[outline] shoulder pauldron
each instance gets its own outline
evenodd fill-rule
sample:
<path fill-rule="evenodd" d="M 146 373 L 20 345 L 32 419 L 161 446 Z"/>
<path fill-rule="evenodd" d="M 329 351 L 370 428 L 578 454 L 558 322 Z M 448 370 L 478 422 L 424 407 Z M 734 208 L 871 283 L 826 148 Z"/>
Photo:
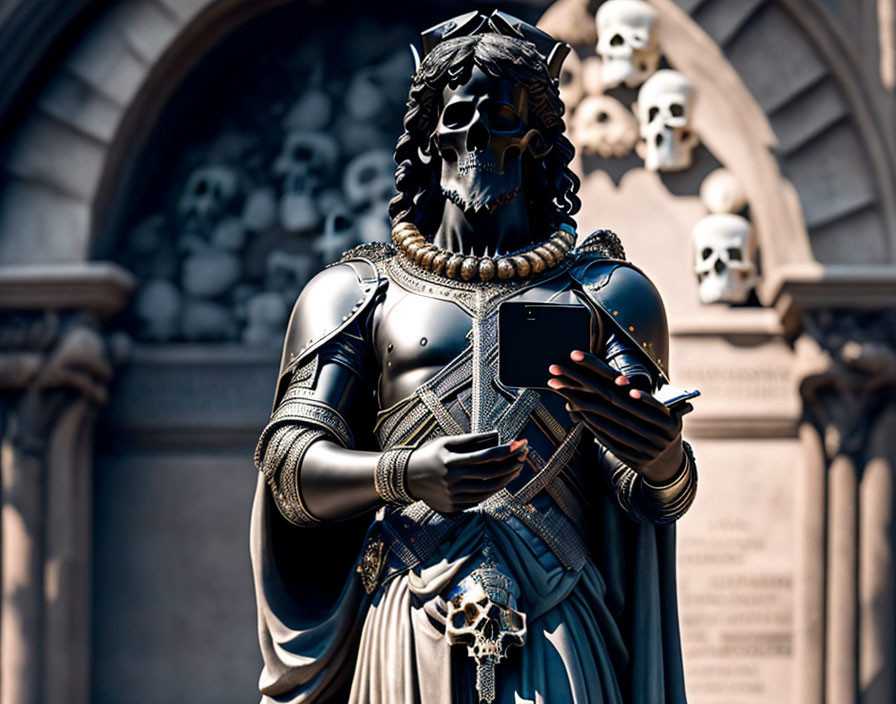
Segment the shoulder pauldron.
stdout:
<path fill-rule="evenodd" d="M 604 320 L 610 322 L 617 331 L 635 343 L 664 379 L 668 382 L 668 364 L 669 330 L 664 307 L 659 292 L 645 274 L 632 264 L 621 259 L 608 258 L 601 253 L 580 248 L 577 252 L 577 260 L 570 271 L 570 275 L 579 285 L 590 301 L 605 313 Z"/>
<path fill-rule="evenodd" d="M 275 400 L 275 406 L 288 384 L 290 374 L 295 367 L 344 330 L 369 310 L 387 285 L 387 279 L 380 274 L 376 262 L 389 256 L 386 246 L 375 248 L 368 246 L 348 251 L 339 262 L 329 266 L 312 278 L 303 289 L 294 306 L 286 333 Z"/>

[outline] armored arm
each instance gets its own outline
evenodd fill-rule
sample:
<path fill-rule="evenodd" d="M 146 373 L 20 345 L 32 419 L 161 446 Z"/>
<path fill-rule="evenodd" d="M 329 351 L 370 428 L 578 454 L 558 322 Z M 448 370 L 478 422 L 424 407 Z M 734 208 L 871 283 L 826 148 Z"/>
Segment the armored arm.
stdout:
<path fill-rule="evenodd" d="M 437 511 L 450 512 L 476 504 L 503 488 L 519 473 L 527 450 L 525 443 L 499 444 L 497 432 L 434 438 L 417 447 L 389 448 L 382 452 L 365 451 L 367 434 L 372 436 L 374 406 L 373 390 L 379 376 L 371 343 L 374 308 L 386 285 L 371 262 L 350 259 L 319 274 L 307 285 L 295 306 L 288 331 L 274 411 L 258 442 L 255 460 L 281 513 L 296 525 L 309 526 L 324 520 L 343 520 L 386 502 L 407 504 L 419 498 Z"/>
<path fill-rule="evenodd" d="M 323 519 L 347 518 L 374 506 L 380 501 L 371 478 L 380 453 L 357 450 L 372 422 L 372 391 L 376 376 L 370 342 L 370 318 L 383 285 L 373 263 L 357 258 L 326 269 L 306 285 L 294 308 L 287 333 L 272 417 L 259 438 L 254 461 L 266 479 L 278 508 L 287 519 L 298 525 L 312 525 Z"/>
<path fill-rule="evenodd" d="M 635 411 L 634 402 L 623 393 L 633 386 L 648 395 L 668 381 L 668 328 L 662 300 L 654 286 L 642 272 L 626 262 L 592 254 L 581 256 L 572 273 L 585 297 L 604 321 L 604 341 L 599 356 L 608 366 L 604 378 L 612 383 L 618 374 L 626 378 L 621 393 L 602 392 L 610 407 L 622 409 L 616 416 L 612 410 L 603 410 L 591 403 L 590 426 L 606 431 L 597 433 L 605 442 L 595 439 L 597 458 L 620 506 L 637 520 L 648 520 L 659 524 L 672 522 L 685 513 L 695 497 L 697 478 L 694 457 L 689 445 L 680 439 L 680 418 L 662 419 L 663 407 L 652 399 L 642 399 L 645 403 Z M 639 457 L 638 443 L 663 446 L 663 437 L 675 437 L 663 452 L 668 455 L 679 453 L 680 459 L 657 477 L 647 473 L 636 462 L 620 460 L 607 445 L 614 428 L 621 445 L 616 451 L 622 456 Z M 649 431 L 640 436 L 634 433 L 625 436 L 626 429 L 632 430 L 640 419 L 646 419 L 645 430 L 651 427 L 651 413 L 658 418 L 659 436 Z M 582 360 L 583 366 L 595 366 L 596 360 Z M 633 409 L 631 416 L 625 414 L 624 407 L 630 405 Z M 582 401 L 579 409 L 589 409 L 587 401 Z M 673 433 L 669 430 L 676 422 L 678 430 Z"/>

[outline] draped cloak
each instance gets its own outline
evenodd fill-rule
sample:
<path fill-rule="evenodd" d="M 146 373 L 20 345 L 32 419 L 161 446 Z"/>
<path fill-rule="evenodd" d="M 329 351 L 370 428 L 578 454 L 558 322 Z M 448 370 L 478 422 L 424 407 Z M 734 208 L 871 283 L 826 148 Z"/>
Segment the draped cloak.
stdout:
<path fill-rule="evenodd" d="M 378 704 L 401 702 L 443 703 L 473 701 L 467 654 L 458 646 L 449 649 L 444 640 L 444 593 L 477 559 L 484 540 L 493 546 L 522 588 L 521 604 L 529 617 L 528 642 L 498 666 L 499 702 L 517 704 L 542 701 L 588 703 L 685 704 L 677 609 L 674 523 L 660 526 L 625 508 L 609 487 L 593 492 L 588 514 L 580 528 L 588 552 L 582 564 L 571 569 L 513 516 L 501 521 L 485 513 L 472 513 L 453 530 L 441 553 L 393 577 L 372 594 L 366 594 L 357 571 L 366 529 L 383 521 L 383 512 L 310 528 L 293 525 L 282 516 L 260 474 L 252 510 L 250 544 L 257 603 L 259 636 L 264 665 L 259 683 L 263 702 L 344 702 Z M 320 348 L 312 339 L 303 351 L 291 329 L 287 336 L 275 408 L 295 363 Z M 633 268 L 616 261 L 601 286 L 590 292 L 606 312 L 620 304 L 607 283 L 614 271 L 623 271 L 617 278 L 631 277 Z M 353 269 L 365 295 L 384 283 L 363 266 Z M 312 281 L 297 303 L 296 311 L 314 297 Z M 345 326 L 331 325 L 327 339 L 335 339 Z M 633 308 L 644 307 L 643 295 Z"/>

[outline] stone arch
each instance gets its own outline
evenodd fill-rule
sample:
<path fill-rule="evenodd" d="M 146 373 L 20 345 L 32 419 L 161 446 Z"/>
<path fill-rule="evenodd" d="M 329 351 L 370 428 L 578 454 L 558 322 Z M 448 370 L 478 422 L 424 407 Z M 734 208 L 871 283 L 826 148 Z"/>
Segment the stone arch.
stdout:
<path fill-rule="evenodd" d="M 134 0 L 109 8 L 88 30 L 60 62 L 49 83 L 29 109 L 11 142 L 2 164 L 5 186 L 0 197 L 0 259 L 4 264 L 69 263 L 88 259 L 99 213 L 108 202 L 106 195 L 132 165 L 126 157 L 132 144 L 142 138 L 167 95 L 203 52 L 232 28 L 286 0 L 263 0 L 259 2 L 195 0 Z"/>
<path fill-rule="evenodd" d="M 875 97 L 840 31 L 824 9 L 807 0 L 753 0 L 728 4 L 717 0 L 675 0 L 718 45 L 763 110 L 775 136 L 774 149 L 782 170 L 798 192 L 813 255 L 820 263 L 864 264 L 892 262 L 896 248 L 896 206 L 891 145 L 874 111 Z M 848 238 L 852 246 L 844 247 L 841 241 Z"/>

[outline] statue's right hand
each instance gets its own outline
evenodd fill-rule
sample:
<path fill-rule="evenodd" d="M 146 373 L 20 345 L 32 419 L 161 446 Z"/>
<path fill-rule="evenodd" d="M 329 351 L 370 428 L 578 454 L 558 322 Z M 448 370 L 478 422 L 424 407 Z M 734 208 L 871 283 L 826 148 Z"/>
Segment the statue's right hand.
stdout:
<path fill-rule="evenodd" d="M 422 500 L 434 510 L 444 513 L 451 513 L 471 507 L 486 499 L 504 487 L 519 474 L 528 450 L 526 440 L 498 445 L 498 432 L 489 432 L 436 438 L 428 441 L 413 451 L 410 456 L 407 472 L 408 489 L 414 498 Z"/>

